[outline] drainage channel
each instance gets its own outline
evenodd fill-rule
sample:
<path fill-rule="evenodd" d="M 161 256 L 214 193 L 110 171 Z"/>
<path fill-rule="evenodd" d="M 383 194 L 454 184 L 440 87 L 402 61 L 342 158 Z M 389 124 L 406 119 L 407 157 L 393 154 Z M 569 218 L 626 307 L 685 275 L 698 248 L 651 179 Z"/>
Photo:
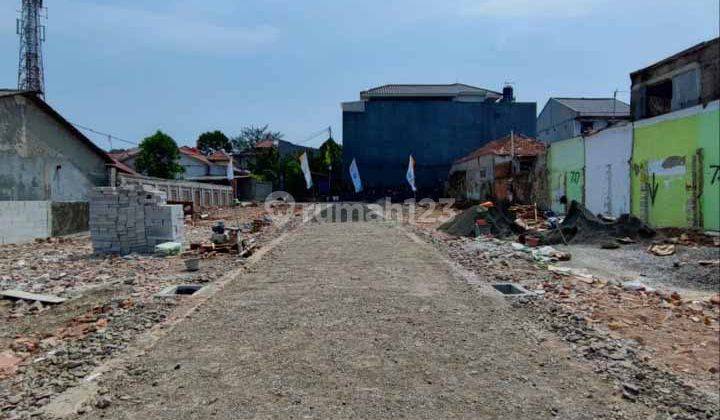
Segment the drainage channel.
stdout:
<path fill-rule="evenodd" d="M 203 287 L 202 285 L 192 284 L 186 285 L 179 285 L 171 286 L 167 287 L 159 292 L 155 297 L 164 297 L 183 296 L 193 295 L 200 291 Z"/>
<path fill-rule="evenodd" d="M 509 297 L 534 296 L 536 295 L 534 293 L 526 289 L 522 286 L 517 284 L 507 283 L 497 283 L 492 285 L 492 287 L 503 295 Z"/>

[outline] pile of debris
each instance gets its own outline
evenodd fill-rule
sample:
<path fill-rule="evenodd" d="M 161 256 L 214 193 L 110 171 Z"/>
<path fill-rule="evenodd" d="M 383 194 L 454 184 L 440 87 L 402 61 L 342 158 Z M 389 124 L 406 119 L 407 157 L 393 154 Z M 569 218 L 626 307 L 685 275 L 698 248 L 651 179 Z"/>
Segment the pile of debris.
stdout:
<path fill-rule="evenodd" d="M 243 257 L 249 256 L 256 245 L 255 239 L 250 237 L 244 238 L 240 233 L 258 233 L 263 227 L 272 224 L 256 223 L 257 220 L 252 223 L 245 224 L 243 228 L 235 227 L 227 227 L 224 221 L 221 220 L 211 227 L 212 234 L 209 239 L 204 241 L 191 243 L 190 250 L 200 254 L 219 253 L 233 253 L 238 254 Z M 191 254 L 186 252 L 185 257 Z"/>
<path fill-rule="evenodd" d="M 542 212 L 539 211 L 536 204 L 528 205 L 515 204 L 507 208 L 507 212 L 515 216 L 514 220 L 516 224 L 527 230 L 542 231 L 549 229 L 550 225 Z"/>
<path fill-rule="evenodd" d="M 558 218 L 549 219 L 538 213 L 537 205 L 515 205 L 505 208 L 490 202 L 470 207 L 439 227 L 439 230 L 454 236 L 476 237 L 486 235 L 502 238 L 518 235 L 522 243 L 526 242 L 526 237 L 530 245 L 549 245 L 576 242 L 613 241 L 617 238 L 627 238 L 632 241 L 636 238 L 652 238 L 656 232 L 635 216 L 625 214 L 613 221 L 602 220 L 594 215 L 580 203 L 573 201 L 567 214 L 560 223 Z"/>
<path fill-rule="evenodd" d="M 501 238 L 524 233 L 526 229 L 518 224 L 500 209 L 495 206 L 491 203 L 485 203 L 481 205 L 472 206 L 457 215 L 450 220 L 443 224 L 437 229 L 453 236 L 476 237 L 490 235 Z"/>
<path fill-rule="evenodd" d="M 627 214 L 621 215 L 617 220 L 611 221 L 602 220 L 593 214 L 585 207 L 576 201 L 572 201 L 569 209 L 565 217 L 557 227 L 546 232 L 539 233 L 540 242 L 546 244 L 553 244 L 579 242 L 604 242 L 613 241 L 617 238 L 640 238 L 647 239 L 652 238 L 657 233 L 651 228 L 635 216 Z"/>

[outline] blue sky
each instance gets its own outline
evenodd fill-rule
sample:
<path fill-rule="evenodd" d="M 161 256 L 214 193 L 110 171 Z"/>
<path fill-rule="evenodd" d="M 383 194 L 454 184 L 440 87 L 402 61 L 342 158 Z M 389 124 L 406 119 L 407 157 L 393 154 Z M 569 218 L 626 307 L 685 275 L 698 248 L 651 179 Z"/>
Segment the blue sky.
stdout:
<path fill-rule="evenodd" d="M 539 112 L 549 96 L 611 96 L 616 88 L 624 100 L 628 99 L 629 73 L 699 42 L 718 36 L 719 0 L 335 0 L 165 0 L 46 0 L 48 15 L 45 49 L 47 101 L 71 121 L 136 141 L 161 128 L 182 144 L 192 144 L 202 131 L 220 129 L 232 137 L 245 124 L 266 124 L 285 133 L 287 140 L 299 142 L 330 124 L 340 140 L 342 136 L 341 102 L 357 99 L 360 90 L 388 83 L 464 83 L 500 90 L 504 81 L 514 81 L 518 100 L 537 102 Z M 16 87 L 18 42 L 14 28 L 20 0 L 1 0 L 0 13 L 0 87 Z M 106 139 L 90 135 L 102 147 L 108 147 Z M 305 144 L 317 145 L 324 139 L 318 138 Z"/>

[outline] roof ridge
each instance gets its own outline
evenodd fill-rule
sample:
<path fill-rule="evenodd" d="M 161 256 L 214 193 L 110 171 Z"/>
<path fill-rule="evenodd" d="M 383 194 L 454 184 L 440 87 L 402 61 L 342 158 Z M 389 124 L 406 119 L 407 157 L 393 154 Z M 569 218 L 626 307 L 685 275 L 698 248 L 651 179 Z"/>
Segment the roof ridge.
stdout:
<path fill-rule="evenodd" d="M 616 100 L 622 102 L 621 100 L 616 98 L 610 97 L 549 97 L 552 99 L 565 99 L 586 100 Z"/>

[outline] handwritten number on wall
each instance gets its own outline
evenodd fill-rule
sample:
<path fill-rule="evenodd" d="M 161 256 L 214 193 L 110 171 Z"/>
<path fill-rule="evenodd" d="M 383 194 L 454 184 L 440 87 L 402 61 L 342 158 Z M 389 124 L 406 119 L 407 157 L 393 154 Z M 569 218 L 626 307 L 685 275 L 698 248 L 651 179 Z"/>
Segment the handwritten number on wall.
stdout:
<path fill-rule="evenodd" d="M 711 185 L 713 185 L 718 182 L 720 181 L 720 165 L 710 165 L 710 169 L 714 170 L 713 175 L 711 181 Z"/>
<path fill-rule="evenodd" d="M 578 171 L 571 171 L 570 174 L 570 182 L 573 184 L 579 184 L 581 175 L 582 174 Z"/>

